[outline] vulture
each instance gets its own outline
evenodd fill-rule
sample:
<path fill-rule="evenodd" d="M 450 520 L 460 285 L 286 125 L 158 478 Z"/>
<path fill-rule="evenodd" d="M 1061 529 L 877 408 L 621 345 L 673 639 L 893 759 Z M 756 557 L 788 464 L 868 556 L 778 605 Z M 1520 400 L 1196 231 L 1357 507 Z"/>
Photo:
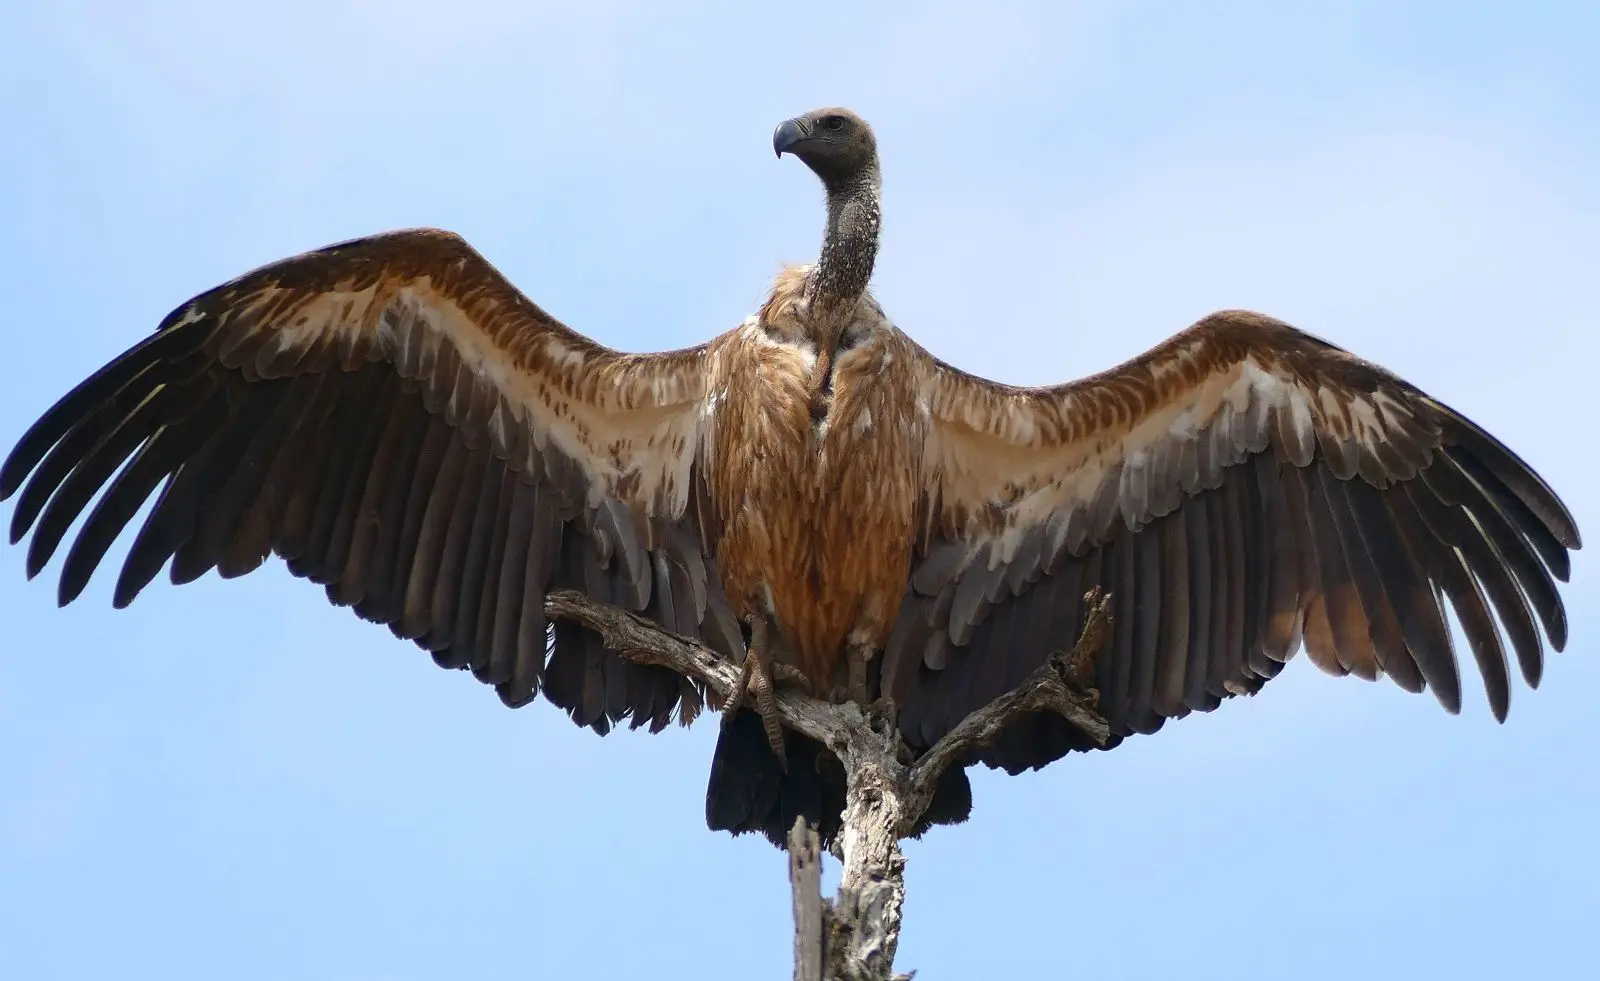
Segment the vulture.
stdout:
<path fill-rule="evenodd" d="M 1389 679 L 1458 713 L 1463 689 L 1447 608 L 1453 610 L 1497 720 L 1509 710 L 1511 659 L 1530 688 L 1569 632 L 1559 589 L 1581 537 L 1569 509 L 1525 461 L 1468 418 L 1381 367 L 1271 317 L 1237 309 L 1210 314 L 1146 353 L 1099 374 L 1049 387 L 1015 387 L 968 374 L 934 357 L 892 322 L 868 290 L 880 238 L 880 164 L 873 129 L 852 111 L 826 107 L 781 123 L 772 149 L 802 160 L 826 189 L 826 227 L 816 262 L 782 270 L 753 316 L 699 346 L 649 355 L 617 352 L 573 330 L 530 300 L 460 236 L 436 229 L 401 230 L 348 241 L 271 263 L 194 297 L 43 412 L 0 466 L 0 500 L 16 495 L 9 538 L 27 538 L 26 573 L 36 577 L 82 518 L 60 567 L 58 603 L 77 599 L 114 542 L 153 496 L 114 581 L 113 604 L 124 608 L 165 568 L 172 583 L 248 574 L 274 555 L 341 605 L 427 650 L 439 666 L 467 670 L 513 708 L 543 697 L 595 732 L 692 721 L 707 693 L 667 669 L 627 662 L 580 624 L 546 620 L 545 596 L 562 588 L 632 611 L 741 665 L 741 688 L 725 704 L 705 802 L 710 828 L 782 839 L 797 815 L 838 834 L 844 771 L 828 749 L 773 722 L 774 685 L 869 707 L 917 754 L 1078 638 L 1091 588 L 1108 592 L 1115 621 L 1090 667 L 1112 746 L 1266 685 L 1301 648 L 1327 674 Z M 1055 714 L 1021 717 L 966 761 L 1017 773 L 1098 746 Z M 972 799 L 964 766 L 948 772 L 920 828 L 966 820 Z"/>

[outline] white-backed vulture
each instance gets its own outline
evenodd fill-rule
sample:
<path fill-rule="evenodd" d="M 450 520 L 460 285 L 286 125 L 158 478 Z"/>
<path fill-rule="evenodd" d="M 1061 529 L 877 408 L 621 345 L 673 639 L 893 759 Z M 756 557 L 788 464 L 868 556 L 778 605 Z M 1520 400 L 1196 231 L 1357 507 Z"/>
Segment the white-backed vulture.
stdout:
<path fill-rule="evenodd" d="M 1509 708 L 1511 657 L 1530 687 L 1568 634 L 1559 593 L 1580 535 L 1566 507 L 1526 463 L 1471 421 L 1385 370 L 1267 316 L 1237 310 L 1211 314 L 1151 351 L 1098 375 L 1052 387 L 1016 388 L 970 376 L 936 359 L 893 325 L 867 290 L 878 246 L 880 169 L 872 129 L 846 109 L 821 109 L 781 124 L 773 148 L 805 161 L 827 189 L 827 227 L 818 262 L 782 272 L 757 314 L 699 347 L 657 354 L 620 354 L 576 333 L 536 306 L 461 238 L 439 230 L 396 231 L 326 247 L 267 265 L 182 303 L 149 335 L 65 395 L 23 435 L 0 471 L 0 496 L 16 494 L 11 541 L 28 535 L 27 575 L 37 575 L 94 501 L 61 566 L 59 602 L 71 603 L 140 506 L 157 494 L 120 570 L 113 601 L 125 606 L 165 567 L 174 583 L 248 573 L 274 554 L 340 604 L 427 649 L 441 666 L 468 669 L 514 707 L 543 695 L 598 733 L 623 722 L 656 730 L 699 709 L 703 693 L 666 669 L 627 664 L 581 626 L 545 622 L 544 596 L 560 587 L 627 608 L 745 665 L 750 690 L 728 707 L 707 795 L 709 825 L 781 838 L 798 812 L 834 834 L 842 801 L 842 771 L 823 748 L 767 723 L 773 683 L 794 683 L 891 713 L 912 751 L 920 751 L 1076 639 L 1089 586 L 1110 592 L 1116 623 L 1092 670 L 1113 742 L 1263 687 L 1302 646 L 1325 672 L 1386 677 L 1457 712 L 1462 688 L 1445 603 L 1458 617 L 1497 719 Z M 978 757 L 1015 773 L 1092 745 L 1059 717 L 1042 714 L 1022 719 Z M 949 774 L 926 822 L 961 821 L 971 804 L 964 771 Z"/>

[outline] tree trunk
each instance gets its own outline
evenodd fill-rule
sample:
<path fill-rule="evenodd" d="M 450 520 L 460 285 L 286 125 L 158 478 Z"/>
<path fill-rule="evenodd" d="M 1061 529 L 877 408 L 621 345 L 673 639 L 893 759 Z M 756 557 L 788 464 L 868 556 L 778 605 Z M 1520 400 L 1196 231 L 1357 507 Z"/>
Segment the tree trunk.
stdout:
<path fill-rule="evenodd" d="M 1100 744 L 1109 739 L 1109 726 L 1094 710 L 1098 694 L 1087 688 L 1095 657 L 1110 635 L 1109 598 L 1095 589 L 1084 597 L 1090 613 L 1074 649 L 1058 652 L 1017 687 L 967 717 L 910 767 L 901 762 L 904 747 L 895 728 L 880 731 L 855 704 L 833 705 L 784 688 L 776 694 L 782 725 L 828 745 L 841 758 L 846 774 L 846 799 L 840 843 L 842 874 L 838 893 L 831 902 L 820 896 L 821 855 L 816 831 L 798 820 L 787 839 L 794 910 L 795 981 L 909 981 L 910 976 L 893 974 L 905 898 L 904 857 L 899 844 L 929 805 L 941 776 L 950 766 L 963 765 L 972 750 L 993 740 L 1010 722 L 1034 711 L 1056 711 Z M 630 661 L 669 667 L 723 701 L 739 679 L 739 669 L 707 648 L 619 608 L 597 603 L 576 592 L 560 591 L 547 597 L 547 614 L 579 622 L 600 634 L 606 645 Z M 686 707 L 682 722 L 691 722 L 699 706 Z"/>

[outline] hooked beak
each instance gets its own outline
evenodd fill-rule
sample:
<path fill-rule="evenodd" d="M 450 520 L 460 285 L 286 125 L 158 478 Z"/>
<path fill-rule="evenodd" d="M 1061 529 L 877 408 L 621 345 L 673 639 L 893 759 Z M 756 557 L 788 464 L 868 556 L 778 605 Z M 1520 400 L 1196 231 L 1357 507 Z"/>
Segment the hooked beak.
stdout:
<path fill-rule="evenodd" d="M 779 125 L 776 129 L 773 136 L 773 145 L 776 156 L 781 157 L 784 152 L 791 151 L 794 146 L 808 138 L 810 133 L 798 119 L 789 119 Z"/>

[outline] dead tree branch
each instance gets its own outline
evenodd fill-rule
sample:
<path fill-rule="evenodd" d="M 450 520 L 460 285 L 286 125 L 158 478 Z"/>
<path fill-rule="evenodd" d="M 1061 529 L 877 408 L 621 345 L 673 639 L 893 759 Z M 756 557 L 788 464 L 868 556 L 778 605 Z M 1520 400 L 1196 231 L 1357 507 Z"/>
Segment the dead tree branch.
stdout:
<path fill-rule="evenodd" d="M 795 920 L 794 981 L 823 981 L 825 929 L 824 904 L 820 893 L 821 871 L 820 843 L 816 831 L 805 823 L 804 818 L 797 818 L 788 838 L 788 848 L 793 905 Z"/>
<path fill-rule="evenodd" d="M 967 765 L 974 751 L 994 739 L 1010 723 L 1031 712 L 1055 711 L 1099 744 L 1109 739 L 1109 726 L 1095 711 L 1097 695 L 1089 687 L 1095 653 L 1102 648 L 1110 628 L 1109 598 L 1097 589 L 1084 596 L 1089 611 L 1083 631 L 1071 651 L 1058 652 L 1016 688 L 969 716 L 912 765 L 902 763 L 904 746 L 896 729 L 876 728 L 854 704 L 833 705 L 786 688 L 776 694 L 782 725 L 829 746 L 841 759 L 846 773 L 846 800 L 841 837 L 842 871 L 838 893 L 831 902 L 820 897 L 820 856 L 816 831 L 798 822 L 789 837 L 789 863 L 795 915 L 795 981 L 909 981 L 910 976 L 893 974 L 905 897 L 904 856 L 899 846 L 929 805 L 940 777 L 951 766 Z M 627 611 L 592 601 L 576 591 L 559 591 L 546 597 L 547 615 L 579 622 L 600 634 L 606 646 L 633 662 L 663 666 L 701 684 L 723 702 L 738 680 L 739 668 L 703 645 L 667 631 Z"/>
<path fill-rule="evenodd" d="M 606 646 L 634 663 L 662 666 L 700 683 L 724 702 L 739 678 L 739 667 L 702 644 L 666 630 L 630 612 L 608 604 L 598 603 L 573 590 L 558 590 L 546 596 L 546 615 L 578 622 L 599 634 Z M 776 695 L 784 726 L 830 746 L 836 746 L 849 729 L 838 707 L 780 686 Z"/>
<path fill-rule="evenodd" d="M 950 766 L 959 765 L 971 751 L 994 740 L 1010 722 L 1035 711 L 1056 711 L 1101 746 L 1111 737 L 1108 722 L 1095 711 L 1099 695 L 1091 687 L 1094 654 L 1102 648 L 1111 628 L 1110 596 L 1096 589 L 1085 595 L 1088 614 L 1080 636 L 1071 651 L 1058 651 L 1018 686 L 965 718 L 910 768 L 910 788 L 920 805 L 911 819 L 915 820 L 931 800 L 939 779 Z"/>

